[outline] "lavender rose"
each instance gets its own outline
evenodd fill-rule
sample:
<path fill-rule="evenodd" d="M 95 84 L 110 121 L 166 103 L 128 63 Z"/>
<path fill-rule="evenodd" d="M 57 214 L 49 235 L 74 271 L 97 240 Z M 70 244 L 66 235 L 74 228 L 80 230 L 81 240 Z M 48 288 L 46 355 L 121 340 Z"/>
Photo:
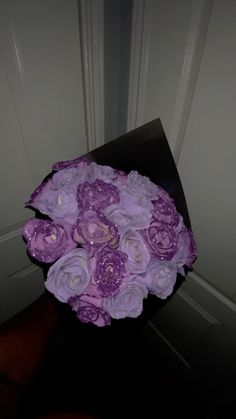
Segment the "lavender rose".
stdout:
<path fill-rule="evenodd" d="M 150 199 L 156 199 L 158 190 L 158 188 L 153 182 L 152 183 L 148 177 L 140 175 L 137 171 L 132 171 L 128 174 L 127 178 L 127 182 L 123 189 L 125 191 L 129 194 L 137 195 L 146 197 Z"/>
<path fill-rule="evenodd" d="M 77 201 L 75 196 L 72 192 L 61 189 L 62 190 L 55 190 L 51 178 L 42 188 L 38 193 L 34 193 L 33 198 L 31 195 L 31 200 L 29 204 L 32 207 L 39 210 L 42 213 L 47 215 L 51 218 L 56 221 L 61 220 L 69 223 L 74 224 L 77 218 L 78 214 L 78 206 Z"/>
<path fill-rule="evenodd" d="M 150 260 L 150 254 L 141 235 L 133 229 L 127 229 L 122 235 L 120 241 L 120 250 L 128 255 L 128 259 L 126 265 L 127 270 L 131 273 L 136 274 L 142 273 L 146 271 L 148 264 Z"/>
<path fill-rule="evenodd" d="M 175 206 L 173 202 L 169 201 L 169 202 L 160 197 L 157 200 L 153 201 L 154 209 L 153 213 L 153 217 L 158 221 L 167 223 L 173 226 L 177 226 L 179 224 L 180 218 Z"/>
<path fill-rule="evenodd" d="M 105 214 L 109 220 L 123 228 L 133 227 L 134 229 L 139 230 L 147 228 L 150 224 L 152 216 L 151 212 L 153 209 L 153 204 L 144 197 L 133 196 L 126 193 L 120 193 L 120 203 L 111 205 L 104 210 Z"/>
<path fill-rule="evenodd" d="M 92 323 L 100 327 L 106 326 L 111 324 L 111 319 L 108 313 L 102 308 L 101 303 L 101 299 L 88 295 L 83 294 L 82 296 L 78 297 L 71 297 L 68 301 L 73 311 L 76 311 L 77 318 L 84 323 Z"/>
<path fill-rule="evenodd" d="M 75 193 L 79 184 L 83 182 L 86 176 L 86 167 L 82 170 L 78 168 L 71 168 L 63 169 L 55 173 L 52 178 L 52 189 L 69 191 Z"/>
<path fill-rule="evenodd" d="M 172 226 L 165 223 L 161 223 L 153 219 L 151 223 L 149 228 L 141 231 L 141 233 L 148 247 L 151 254 L 155 257 L 161 260 L 171 260 L 176 253 L 177 249 L 178 238 L 174 228 Z"/>
<path fill-rule="evenodd" d="M 96 258 L 96 262 L 94 274 L 94 280 L 97 285 L 97 288 L 101 296 L 105 296 L 104 297 L 113 295 L 118 292 L 123 279 L 126 273 L 125 265 L 127 260 L 127 255 L 121 251 L 108 249 L 106 246 L 97 253 Z"/>
<path fill-rule="evenodd" d="M 63 225 L 57 224 L 50 220 L 44 220 L 32 219 L 25 224 L 23 228 L 23 236 L 27 243 L 27 250 L 29 254 L 40 262 L 51 263 L 58 259 L 65 253 L 76 247 L 76 243 L 73 241 Z"/>
<path fill-rule="evenodd" d="M 72 236 L 75 242 L 88 247 L 91 251 L 93 248 L 100 247 L 106 245 L 112 248 L 117 248 L 119 243 L 119 235 L 118 230 L 103 214 L 92 209 L 90 210 L 81 211 L 81 212 L 76 223 L 73 228 L 72 232 Z"/>
<path fill-rule="evenodd" d="M 109 313 L 112 318 L 119 319 L 127 317 L 135 318 L 139 316 L 143 309 L 143 299 L 147 297 L 148 292 L 146 287 L 140 283 L 133 281 L 135 282 L 126 283 L 122 285 L 118 293 L 112 297 L 103 299 L 103 308 Z"/>
<path fill-rule="evenodd" d="M 119 202 L 120 199 L 118 189 L 114 185 L 106 183 L 103 181 L 98 179 L 93 183 L 89 184 L 91 183 L 85 182 L 78 186 L 77 198 L 79 207 L 84 209 L 93 208 L 98 211 L 102 210 L 108 206 Z"/>
<path fill-rule="evenodd" d="M 48 181 L 43 181 L 33 192 L 30 197 L 29 202 L 28 200 L 25 204 L 26 206 L 30 206 L 34 207 L 33 204 L 36 200 L 39 195 L 40 197 L 40 195 L 45 187 L 46 187 Z"/>
<path fill-rule="evenodd" d="M 94 162 L 92 162 L 89 167 L 89 169 L 87 175 L 87 180 L 89 183 L 93 183 L 94 182 L 98 179 L 108 183 L 112 183 L 115 176 L 115 172 L 113 168 L 109 166 L 107 166 L 99 165 Z"/>
<path fill-rule="evenodd" d="M 69 252 L 63 256 L 51 266 L 48 272 L 47 278 L 45 286 L 50 292 L 54 294 L 57 299 L 62 302 L 67 302 L 70 297 L 76 296 L 80 296 L 85 290 L 88 286 L 90 281 L 90 263 L 89 259 L 88 254 L 85 249 L 80 249 L 76 248 Z"/>
<path fill-rule="evenodd" d="M 158 297 L 162 299 L 166 299 L 172 292 L 176 281 L 177 275 L 177 271 L 178 269 L 176 264 L 172 262 L 161 262 L 157 261 L 152 263 L 151 264 L 147 273 L 144 278 L 141 279 L 141 282 L 146 285 L 150 292 L 154 294 Z"/>

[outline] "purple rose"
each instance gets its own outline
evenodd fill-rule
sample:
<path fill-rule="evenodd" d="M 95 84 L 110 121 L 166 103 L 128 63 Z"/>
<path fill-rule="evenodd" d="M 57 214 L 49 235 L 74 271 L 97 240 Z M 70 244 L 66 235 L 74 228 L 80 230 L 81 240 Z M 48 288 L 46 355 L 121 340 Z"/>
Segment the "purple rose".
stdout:
<path fill-rule="evenodd" d="M 42 192 L 43 190 L 46 186 L 48 181 L 43 181 L 34 191 L 31 195 L 29 201 L 28 201 L 24 204 L 27 206 L 33 206 L 32 204 L 34 203 L 37 198 Z"/>
<path fill-rule="evenodd" d="M 103 214 L 96 211 L 97 210 L 89 209 L 90 210 L 85 210 L 80 213 L 77 221 L 72 231 L 72 236 L 75 242 L 76 242 L 83 246 L 87 246 L 91 251 L 93 248 L 100 247 L 106 245 L 112 248 L 117 248 L 119 244 L 119 236 L 118 229 L 109 221 L 106 218 Z"/>
<path fill-rule="evenodd" d="M 184 265 L 188 266 L 191 270 L 193 264 L 195 261 L 197 257 L 197 252 L 196 243 L 194 239 L 193 233 L 191 229 L 188 229 L 184 226 L 183 230 L 179 233 L 178 249 L 176 254 L 173 259 L 177 264 L 180 269 L 183 265 Z"/>
<path fill-rule="evenodd" d="M 103 298 L 103 307 L 109 314 L 112 318 L 119 319 L 127 317 L 135 318 L 139 316 L 143 309 L 143 299 L 147 297 L 148 292 L 146 287 L 140 283 L 134 281 L 134 282 L 127 283 L 123 284 L 117 294 L 108 298 Z"/>
<path fill-rule="evenodd" d="M 63 256 L 52 265 L 49 269 L 45 286 L 50 292 L 54 294 L 57 299 L 62 302 L 67 302 L 70 297 L 76 296 L 80 296 L 85 290 L 88 286 L 90 281 L 90 263 L 89 259 L 88 254 L 85 249 L 80 249 L 76 248 L 71 251 Z"/>
<path fill-rule="evenodd" d="M 49 263 L 53 262 L 59 258 L 65 253 L 76 247 L 76 243 L 72 241 L 71 237 L 66 230 L 65 225 L 57 224 L 50 220 L 44 220 L 32 219 L 25 224 L 23 228 L 23 236 L 27 243 L 27 249 L 30 255 L 36 259 L 41 262 Z"/>
<path fill-rule="evenodd" d="M 176 264 L 172 262 L 160 262 L 158 261 L 151 264 L 147 273 L 144 278 L 141 279 L 141 283 L 145 284 L 151 293 L 155 294 L 158 297 L 162 299 L 166 299 L 172 292 L 176 282 L 177 274 L 178 269 Z"/>
<path fill-rule="evenodd" d="M 116 250 L 111 250 L 105 246 L 101 251 L 96 254 L 96 263 L 94 273 L 94 280 L 97 286 L 97 288 L 101 296 L 109 296 L 113 295 L 118 292 L 123 279 L 126 273 L 125 265 L 127 261 L 127 255 L 120 251 Z"/>
<path fill-rule="evenodd" d="M 60 221 L 61 220 L 69 223 L 70 224 L 74 224 L 77 218 L 78 214 L 78 206 L 76 198 L 74 194 L 65 190 L 56 190 L 53 186 L 51 178 L 38 194 L 31 200 L 30 204 L 33 208 L 37 209 L 42 213 L 47 215 L 51 218 L 56 221 Z"/>
<path fill-rule="evenodd" d="M 167 223 L 173 226 L 177 226 L 179 224 L 180 218 L 175 206 L 173 202 L 169 201 L 169 202 L 160 197 L 157 200 L 153 201 L 154 209 L 153 213 L 153 217 L 158 221 Z"/>
<path fill-rule="evenodd" d="M 128 259 L 126 265 L 127 271 L 134 274 L 142 273 L 146 271 L 148 264 L 150 260 L 150 254 L 141 235 L 133 229 L 127 229 L 122 235 L 120 241 L 120 250 L 128 255 Z"/>
<path fill-rule="evenodd" d="M 127 176 L 129 176 L 124 171 L 118 170 L 116 169 L 114 172 L 115 176 L 114 183 L 117 187 L 121 186 L 121 187 L 126 184 L 127 180 Z"/>
<path fill-rule="evenodd" d="M 152 255 L 161 260 L 171 260 L 177 251 L 177 245 L 178 239 L 175 230 L 172 226 L 165 223 L 161 223 L 153 219 L 151 223 L 149 228 L 141 231 L 141 233 L 148 247 L 151 254 Z"/>
<path fill-rule="evenodd" d="M 69 168 L 74 168 L 76 167 L 82 169 L 91 163 L 91 161 L 88 157 L 84 156 L 82 156 L 72 160 L 62 161 L 54 163 L 52 167 L 53 170 L 56 171 Z"/>
<path fill-rule="evenodd" d="M 131 227 L 137 230 L 145 229 L 149 226 L 152 217 L 151 210 L 154 208 L 150 200 L 148 203 L 146 198 L 129 195 L 126 193 L 120 193 L 120 203 L 112 205 L 104 209 L 104 213 L 110 221 L 122 228 L 127 228 Z"/>
<path fill-rule="evenodd" d="M 82 296 L 78 297 L 72 297 L 69 299 L 69 303 L 72 308 L 72 310 L 76 311 L 77 318 L 84 323 L 92 323 L 100 327 L 106 326 L 111 324 L 111 319 L 109 315 L 101 306 L 101 299 L 91 296 L 83 294 Z"/>
<path fill-rule="evenodd" d="M 148 177 L 140 175 L 137 171 L 132 171 L 128 174 L 127 179 L 127 181 L 124 187 L 123 186 L 123 190 L 129 194 L 147 197 L 147 198 L 152 199 L 156 199 L 157 195 L 158 188 Z"/>
<path fill-rule="evenodd" d="M 104 181 L 104 182 L 113 183 L 113 179 L 115 178 L 115 172 L 113 168 L 109 166 L 107 166 L 99 165 L 94 162 L 92 162 L 89 167 L 87 175 L 87 180 L 89 183 L 93 183 L 94 182 L 98 179 Z"/>
<path fill-rule="evenodd" d="M 86 166 L 83 170 L 78 168 L 71 168 L 63 169 L 55 173 L 52 178 L 52 189 L 69 191 L 75 193 L 76 193 L 78 185 L 83 182 L 86 176 Z"/>
<path fill-rule="evenodd" d="M 106 183 L 101 180 L 97 180 L 93 183 L 89 184 L 91 183 L 85 182 L 78 186 L 77 198 L 78 202 L 80 208 L 88 209 L 89 208 L 93 208 L 99 211 L 103 210 L 103 209 L 112 204 L 118 203 L 120 199 L 119 197 L 119 193 L 117 189 L 114 185 Z"/>
<path fill-rule="evenodd" d="M 155 199 L 161 198 L 162 199 L 168 203 L 174 203 L 173 197 L 172 199 L 169 194 L 166 190 L 159 186 L 157 188 L 157 197 Z"/>

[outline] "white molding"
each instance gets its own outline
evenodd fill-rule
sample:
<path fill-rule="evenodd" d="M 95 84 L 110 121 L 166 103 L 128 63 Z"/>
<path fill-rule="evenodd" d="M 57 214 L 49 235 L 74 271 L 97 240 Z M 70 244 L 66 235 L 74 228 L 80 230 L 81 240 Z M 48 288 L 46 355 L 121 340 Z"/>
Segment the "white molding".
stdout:
<path fill-rule="evenodd" d="M 43 272 L 42 268 L 39 267 L 32 264 L 26 267 L 21 269 L 13 274 L 9 276 L 9 280 L 11 278 L 22 279 L 32 274 L 35 274 L 38 270 L 38 272 L 42 277 L 43 280 Z"/>
<path fill-rule="evenodd" d="M 196 301 L 191 297 L 184 291 L 181 289 L 179 289 L 178 293 L 179 297 L 185 301 L 188 305 L 210 324 L 220 324 L 220 322 L 214 317 L 205 309 Z"/>
<path fill-rule="evenodd" d="M 135 0 L 133 4 L 132 31 L 131 40 L 131 50 L 129 76 L 128 106 L 127 127 L 127 131 L 135 128 L 138 126 L 143 124 L 144 106 L 146 84 L 149 60 L 150 42 L 150 36 L 152 21 L 151 3 L 146 0 Z"/>
<path fill-rule="evenodd" d="M 104 144 L 104 0 L 80 0 L 80 21 L 82 60 L 84 83 L 84 90 L 86 118 L 87 126 L 88 148 L 91 150 Z"/>
<path fill-rule="evenodd" d="M 234 333 L 236 332 L 236 305 L 231 299 L 227 297 L 221 292 L 215 288 L 210 284 L 196 272 L 192 271 L 193 272 L 188 273 L 187 279 L 178 292 L 183 292 L 201 306 L 203 310 L 205 310 L 222 325 L 226 327 Z"/>
<path fill-rule="evenodd" d="M 153 323 L 152 321 L 148 321 L 148 325 L 161 340 L 162 341 L 164 345 L 165 351 L 166 353 L 166 348 L 167 346 L 169 350 L 172 355 L 176 358 L 174 364 L 172 365 L 175 365 L 176 359 L 181 362 L 180 363 L 184 368 L 186 370 L 189 372 L 191 371 L 191 366 L 189 363 L 181 354 L 175 347 L 160 331 Z M 168 358 L 170 355 L 171 354 L 167 354 Z"/>
<path fill-rule="evenodd" d="M 203 52 L 211 14 L 213 0 L 198 0 L 193 2 L 192 11 L 183 65 L 177 95 L 170 131 L 169 138 L 170 143 L 176 164 L 178 163 L 182 145 L 184 140 L 184 136 L 192 101 L 200 65 Z"/>
<path fill-rule="evenodd" d="M 0 235 L 0 245 L 5 242 L 12 239 L 13 238 L 18 237 L 16 236 L 21 236 L 22 234 L 22 227 L 17 229 L 16 229 L 7 233 Z"/>
<path fill-rule="evenodd" d="M 220 303 L 236 314 L 236 304 L 211 285 L 204 280 L 200 275 L 193 271 L 188 274 L 189 278 L 189 281 L 193 281 L 200 288 L 213 297 Z"/>

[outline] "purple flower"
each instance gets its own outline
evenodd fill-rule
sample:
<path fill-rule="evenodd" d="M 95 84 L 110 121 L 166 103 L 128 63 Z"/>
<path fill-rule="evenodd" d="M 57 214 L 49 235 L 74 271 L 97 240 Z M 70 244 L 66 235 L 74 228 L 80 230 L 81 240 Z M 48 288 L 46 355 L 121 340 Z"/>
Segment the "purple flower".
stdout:
<path fill-rule="evenodd" d="M 173 226 L 177 226 L 179 224 L 180 218 L 175 206 L 173 202 L 164 200 L 163 198 L 159 197 L 157 200 L 153 201 L 154 209 L 153 213 L 153 217 L 158 221 L 167 223 Z"/>
<path fill-rule="evenodd" d="M 157 197 L 155 199 L 161 198 L 168 203 L 173 203 L 174 201 L 170 196 L 168 192 L 166 190 L 159 186 L 157 186 Z"/>
<path fill-rule="evenodd" d="M 34 196 L 29 205 L 38 210 L 42 213 L 47 215 L 51 218 L 56 221 L 64 221 L 70 224 L 74 224 L 77 218 L 78 214 L 78 206 L 77 201 L 75 196 L 72 192 L 61 189 L 62 190 L 56 190 L 53 187 L 52 180 L 50 179 L 40 192 Z"/>
<path fill-rule="evenodd" d="M 147 198 L 152 199 L 156 199 L 158 190 L 158 188 L 153 182 L 152 183 L 148 177 L 140 175 L 137 171 L 131 171 L 128 175 L 126 184 L 123 188 L 123 190 L 129 194 L 147 197 Z"/>
<path fill-rule="evenodd" d="M 119 243 L 119 236 L 118 229 L 101 213 L 92 209 L 82 211 L 79 215 L 78 220 L 73 228 L 72 232 L 72 236 L 75 242 L 79 243 L 80 245 L 87 246 L 91 251 L 93 248 L 100 247 L 106 245 L 112 248 L 117 248 Z"/>
<path fill-rule="evenodd" d="M 143 299 L 147 297 L 148 292 L 146 287 L 140 283 L 133 281 L 135 282 L 124 283 L 117 294 L 108 298 L 103 298 L 103 308 L 109 313 L 112 318 L 119 319 L 123 318 L 128 317 L 134 318 L 139 316 L 143 309 Z"/>
<path fill-rule="evenodd" d="M 118 203 L 120 199 L 119 197 L 119 193 L 117 189 L 114 185 L 106 183 L 101 180 L 97 180 L 93 183 L 89 184 L 91 183 L 85 182 L 78 186 L 77 198 L 78 202 L 80 208 L 88 209 L 89 208 L 93 208 L 99 211 L 103 210 L 103 209 L 112 204 Z"/>
<path fill-rule="evenodd" d="M 101 299 L 88 295 L 84 294 L 79 297 L 72 297 L 69 299 L 69 303 L 72 308 L 72 310 L 76 311 L 77 318 L 84 323 L 92 323 L 100 327 L 106 326 L 111 324 L 111 319 L 109 315 L 101 306 Z"/>
<path fill-rule="evenodd" d="M 83 182 L 86 176 L 86 167 L 82 168 L 84 169 L 75 168 L 71 168 L 63 169 L 55 173 L 52 178 L 52 186 L 51 184 L 52 189 L 59 190 L 72 191 L 70 192 L 76 193 L 77 188 L 79 184 Z"/>
<path fill-rule="evenodd" d="M 154 261 L 150 266 L 146 275 L 141 281 L 142 283 L 146 285 L 150 292 L 154 294 L 158 297 L 162 299 L 166 299 L 172 292 L 176 281 L 177 275 L 177 271 L 178 269 L 176 264 L 172 262 L 164 262 Z"/>
<path fill-rule="evenodd" d="M 104 212 L 108 219 L 112 221 L 115 224 L 122 228 L 126 228 L 131 227 L 137 230 L 145 229 L 149 226 L 152 217 L 151 210 L 153 210 L 153 206 L 151 202 L 146 199 L 147 198 L 129 195 L 126 193 L 121 193 L 120 198 L 120 203 L 111 205 L 104 210 Z"/>
<path fill-rule="evenodd" d="M 118 292 L 123 279 L 126 273 L 125 264 L 127 260 L 127 255 L 124 253 L 117 250 L 111 250 L 105 246 L 101 251 L 97 253 L 96 258 L 96 262 L 94 274 L 94 280 L 97 285 L 97 288 L 101 296 L 109 296 L 113 295 Z"/>
<path fill-rule="evenodd" d="M 34 206 L 32 205 L 37 198 L 42 192 L 43 190 L 46 186 L 48 181 L 43 181 L 34 191 L 31 195 L 29 201 L 24 205 L 29 206 Z"/>
<path fill-rule="evenodd" d="M 32 219 L 25 224 L 23 228 L 23 236 L 27 243 L 27 250 L 31 256 L 41 262 L 49 263 L 53 262 L 59 258 L 66 252 L 76 247 L 76 243 L 72 241 L 71 237 L 66 230 L 65 225 L 57 224 L 50 220 L 44 220 Z"/>
<path fill-rule="evenodd" d="M 122 235 L 120 241 L 120 250 L 128 255 L 128 259 L 126 265 L 127 270 L 131 273 L 135 273 L 136 274 L 145 272 L 147 268 L 148 264 L 150 260 L 150 255 L 148 250 L 143 239 L 140 234 L 133 229 L 127 229 Z"/>
<path fill-rule="evenodd" d="M 60 169 L 74 168 L 76 167 L 82 169 L 87 165 L 88 165 L 92 162 L 91 161 L 88 157 L 84 156 L 82 156 L 72 160 L 62 161 L 57 162 L 53 164 L 52 169 L 55 171 L 62 170 Z"/>
<path fill-rule="evenodd" d="M 115 176 L 115 172 L 113 168 L 109 166 L 107 166 L 99 165 L 94 162 L 92 162 L 89 167 L 87 175 L 87 180 L 89 183 L 93 183 L 94 182 L 98 179 L 108 183 L 113 183 L 113 180 Z"/>
<path fill-rule="evenodd" d="M 80 249 L 76 248 L 71 251 L 63 256 L 53 264 L 50 268 L 48 272 L 47 279 L 45 285 L 48 290 L 49 291 L 54 294 L 57 299 L 62 302 L 67 302 L 70 297 L 77 296 L 81 295 L 85 290 L 88 286 L 90 281 L 90 263 L 89 259 L 88 254 L 85 249 Z"/>
<path fill-rule="evenodd" d="M 161 260 L 171 260 L 176 253 L 177 249 L 178 238 L 174 228 L 172 226 L 165 223 L 161 223 L 153 219 L 151 223 L 149 228 L 141 231 L 141 233 L 148 247 L 151 254 L 155 257 Z"/>
<path fill-rule="evenodd" d="M 183 265 L 184 265 L 188 266 L 191 270 L 193 264 L 197 257 L 197 249 L 192 230 L 188 229 L 184 226 L 182 231 L 180 231 L 179 236 L 178 246 L 178 250 L 176 254 L 173 259 L 177 264 L 180 269 Z"/>

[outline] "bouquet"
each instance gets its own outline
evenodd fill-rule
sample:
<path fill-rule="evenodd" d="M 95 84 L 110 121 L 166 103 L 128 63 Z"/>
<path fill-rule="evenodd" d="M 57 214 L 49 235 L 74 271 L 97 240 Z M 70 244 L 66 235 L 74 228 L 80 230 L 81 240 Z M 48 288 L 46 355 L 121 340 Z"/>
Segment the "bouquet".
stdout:
<path fill-rule="evenodd" d="M 111 319 L 119 319 L 127 317 L 137 318 L 143 310 L 143 300 L 150 293 L 164 300 L 172 293 L 178 273 L 185 275 L 184 265 L 191 268 L 196 256 L 196 247 L 192 231 L 185 227 L 182 216 L 177 212 L 174 202 L 167 192 L 136 171 L 132 171 L 128 174 L 108 166 L 102 166 L 84 157 L 70 161 L 58 162 L 53 165 L 53 172 L 33 193 L 26 205 L 39 211 L 44 217 L 31 219 L 23 226 L 23 236 L 26 242 L 28 254 L 39 262 L 49 266 L 45 286 L 59 301 L 69 304 L 81 322 L 87 323 L 91 322 L 98 326 L 110 325 Z"/>

